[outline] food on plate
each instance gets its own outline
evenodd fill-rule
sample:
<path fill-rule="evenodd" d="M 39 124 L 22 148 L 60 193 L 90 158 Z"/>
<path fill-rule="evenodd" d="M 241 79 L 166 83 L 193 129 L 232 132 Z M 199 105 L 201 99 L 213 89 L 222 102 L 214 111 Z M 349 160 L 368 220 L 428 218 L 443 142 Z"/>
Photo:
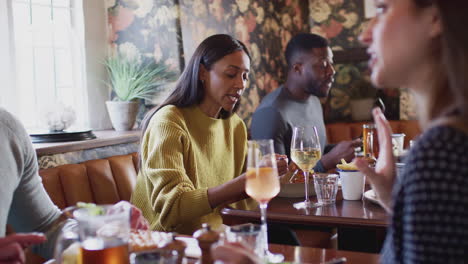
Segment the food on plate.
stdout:
<path fill-rule="evenodd" d="M 337 164 L 337 168 L 341 170 L 358 170 L 357 166 L 352 162 L 351 163 L 347 163 L 344 159 L 341 159 L 342 164 Z"/>
<path fill-rule="evenodd" d="M 295 170 L 297 171 L 292 172 L 292 174 L 290 178 L 289 179 L 289 183 L 304 183 L 305 181 L 305 177 L 303 171 L 299 169 Z M 309 182 L 312 182 L 313 180 L 313 178 L 311 174 L 309 174 Z"/>
<path fill-rule="evenodd" d="M 149 250 L 164 247 L 167 243 L 171 242 L 171 234 L 169 233 L 153 231 L 143 230 L 132 230 L 130 234 L 130 238 L 129 243 L 131 253 L 132 252 L 136 252 Z"/>
<path fill-rule="evenodd" d="M 288 172 L 280 177 L 280 184 L 285 184 L 304 183 L 304 174 L 302 170 L 293 162 L 292 161 L 289 165 Z M 309 180 L 310 182 L 312 178 L 312 175 Z"/>

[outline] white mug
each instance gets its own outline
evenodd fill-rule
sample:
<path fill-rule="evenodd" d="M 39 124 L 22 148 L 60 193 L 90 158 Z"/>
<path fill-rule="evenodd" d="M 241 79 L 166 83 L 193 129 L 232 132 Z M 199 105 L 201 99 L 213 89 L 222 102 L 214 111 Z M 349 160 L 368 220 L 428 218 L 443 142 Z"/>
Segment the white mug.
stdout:
<path fill-rule="evenodd" d="M 362 172 L 354 170 L 338 170 L 340 176 L 342 187 L 342 191 L 343 199 L 348 200 L 361 200 L 364 191 L 365 181 L 365 176 Z"/>

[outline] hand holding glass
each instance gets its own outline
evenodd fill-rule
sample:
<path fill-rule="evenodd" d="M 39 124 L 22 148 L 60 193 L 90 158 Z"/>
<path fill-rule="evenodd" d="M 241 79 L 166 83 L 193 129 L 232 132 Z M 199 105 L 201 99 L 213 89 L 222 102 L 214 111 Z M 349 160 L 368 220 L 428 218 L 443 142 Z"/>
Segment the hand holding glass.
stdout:
<path fill-rule="evenodd" d="M 247 172 L 246 175 L 246 193 L 258 202 L 261 210 L 262 233 L 264 245 L 264 256 L 269 262 L 274 263 L 283 262 L 284 256 L 280 254 L 274 254 L 268 251 L 268 246 L 266 216 L 266 212 L 269 201 L 279 193 L 280 189 L 280 185 L 279 181 L 276 161 L 276 157 L 274 153 L 273 142 L 272 140 L 257 140 L 248 142 Z"/>
<path fill-rule="evenodd" d="M 321 158 L 321 150 L 320 143 L 316 127 L 315 126 L 303 127 L 298 126 L 293 128 L 293 133 L 291 145 L 291 159 L 304 171 L 305 181 L 305 200 L 306 201 L 294 204 L 295 209 L 302 209 L 311 207 L 309 196 L 309 184 L 310 172 L 316 164 Z"/>

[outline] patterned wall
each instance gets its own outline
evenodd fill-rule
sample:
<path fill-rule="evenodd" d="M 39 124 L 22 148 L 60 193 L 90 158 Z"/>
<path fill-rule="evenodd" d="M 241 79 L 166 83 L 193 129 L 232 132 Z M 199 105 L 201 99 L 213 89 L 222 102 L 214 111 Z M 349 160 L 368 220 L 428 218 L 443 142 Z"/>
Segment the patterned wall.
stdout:
<path fill-rule="evenodd" d="M 313 32 L 328 38 L 334 50 L 342 50 L 359 47 L 358 35 L 365 23 L 362 0 L 268 0 L 263 1 L 247 0 L 107 0 L 109 16 L 110 42 L 113 48 L 142 59 L 154 59 L 163 62 L 172 68 L 180 71 L 184 63 L 184 53 L 188 59 L 198 44 L 205 38 L 216 33 L 225 33 L 234 35 L 246 44 L 252 56 L 252 72 L 250 85 L 245 92 L 239 114 L 248 124 L 252 113 L 258 105 L 263 96 L 277 88 L 284 81 L 284 68 L 285 62 L 283 54 L 286 44 L 292 36 L 300 32 Z M 335 65 L 338 71 L 335 84 L 328 99 L 324 101 L 326 121 L 350 121 L 349 103 L 352 87 L 359 85 L 369 79 L 365 63 Z M 398 94 L 390 93 L 389 97 L 398 99 Z"/>
<path fill-rule="evenodd" d="M 109 40 L 112 48 L 130 56 L 138 58 L 142 60 L 147 59 L 153 59 L 164 63 L 174 70 L 179 70 L 181 66 L 181 61 L 182 55 L 178 48 L 181 42 L 181 37 L 178 25 L 178 7 L 173 0 L 159 0 L 155 1 L 151 0 L 107 0 L 108 6 L 109 30 Z"/>

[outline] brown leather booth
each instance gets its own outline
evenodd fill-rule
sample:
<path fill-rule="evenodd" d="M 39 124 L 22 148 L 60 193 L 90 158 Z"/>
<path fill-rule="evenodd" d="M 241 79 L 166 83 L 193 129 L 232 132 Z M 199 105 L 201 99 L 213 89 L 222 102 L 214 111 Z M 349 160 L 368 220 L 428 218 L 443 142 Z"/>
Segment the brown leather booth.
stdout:
<path fill-rule="evenodd" d="M 369 122 L 351 122 L 349 123 L 331 123 L 326 125 L 328 143 L 338 143 L 345 140 L 351 140 L 360 137 L 362 134 L 362 125 Z M 400 120 L 396 121 L 393 120 L 389 121 L 393 133 L 402 133 L 406 134 L 404 147 L 407 148 L 409 145 L 409 141 L 416 138 L 421 132 L 420 127 L 417 120 Z"/>
<path fill-rule="evenodd" d="M 98 204 L 113 204 L 123 200 L 129 201 L 132 192 L 136 183 L 138 163 L 138 153 L 130 153 L 132 154 L 114 156 L 103 159 L 90 160 L 82 163 L 62 165 L 54 168 L 43 169 L 39 171 L 44 187 L 54 203 L 61 209 L 74 205 L 78 202 L 90 202 Z M 28 251 L 27 256 L 27 264 L 43 263 L 44 259 Z"/>
<path fill-rule="evenodd" d="M 43 181 L 43 185 L 54 203 L 61 209 L 75 204 L 80 201 L 101 204 L 111 204 L 123 200 L 129 200 L 136 182 L 138 158 L 137 152 L 132 154 L 114 156 L 104 159 L 91 160 L 78 164 L 72 164 L 62 165 L 54 168 L 44 169 L 39 171 Z"/>

